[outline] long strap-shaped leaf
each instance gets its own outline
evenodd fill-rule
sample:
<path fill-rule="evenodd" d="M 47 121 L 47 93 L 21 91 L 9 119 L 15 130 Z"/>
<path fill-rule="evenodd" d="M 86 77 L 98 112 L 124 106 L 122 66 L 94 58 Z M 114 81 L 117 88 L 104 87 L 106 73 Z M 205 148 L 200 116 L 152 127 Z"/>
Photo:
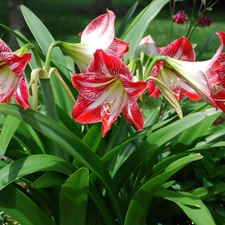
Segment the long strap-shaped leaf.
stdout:
<path fill-rule="evenodd" d="M 150 204 L 152 198 L 159 187 L 168 179 L 179 170 L 190 162 L 198 160 L 202 158 L 203 157 L 199 154 L 194 154 L 187 156 L 180 159 L 168 165 L 165 169 L 163 173 L 145 183 L 142 187 L 140 187 L 132 199 L 128 208 L 128 209 L 124 225 L 131 225 L 129 224 L 135 225 L 146 224 L 146 217 L 148 208 Z"/>
<path fill-rule="evenodd" d="M 27 196 L 21 191 L 14 186 L 13 185 L 9 185 L 1 191 L 0 192 L 0 209 L 2 210 L 9 215 L 14 219 L 21 224 L 28 225 L 52 225 L 54 224 L 38 206 Z"/>
<path fill-rule="evenodd" d="M 207 132 L 209 128 L 222 112 L 223 111 L 216 111 L 218 112 L 214 114 L 205 118 L 204 120 L 194 126 L 189 128 L 190 129 L 185 130 L 179 138 L 172 150 L 173 154 L 185 151 L 189 148 L 189 149 L 194 146 L 195 146 L 199 139 Z"/>
<path fill-rule="evenodd" d="M 9 164 L 8 164 L 1 169 L 0 170 L 0 190 L 1 190 L 9 184 L 19 178 L 32 173 L 42 171 L 53 171 L 62 173 L 68 175 L 68 176 L 72 174 L 72 173 L 75 169 L 71 164 L 67 162 L 63 159 L 57 156 L 44 154 L 35 154 L 37 155 L 33 155 L 19 159 Z"/>
<path fill-rule="evenodd" d="M 0 138 L 0 157 L 1 159 L 4 155 L 9 143 L 11 139 L 14 134 L 14 133 L 18 127 L 21 121 L 16 118 L 9 115 L 5 118 L 5 120 L 1 131 Z"/>
<path fill-rule="evenodd" d="M 175 202 L 186 214 L 195 224 L 201 225 L 205 225 L 207 220 L 207 225 L 215 225 L 215 223 L 209 210 L 201 200 L 196 196 L 190 193 L 186 192 L 182 192 L 178 191 L 179 192 L 167 190 L 161 190 L 156 192 L 156 196 L 159 197 L 167 199 L 167 200 Z"/>
<path fill-rule="evenodd" d="M 38 17 L 26 7 L 25 6 L 21 6 L 21 11 L 26 22 L 29 28 L 40 47 L 44 54 L 46 55 L 47 52 L 50 45 L 55 41 L 54 39 L 48 30 Z M 63 88 L 59 83 L 57 79 L 50 79 L 53 83 L 53 89 L 56 100 L 59 105 L 65 110 L 69 113 L 71 111 L 72 105 L 70 101 L 67 100 L 69 99 L 64 97 L 66 96 L 67 97 L 65 90 Z M 66 62 L 62 53 L 59 48 L 55 48 L 52 53 L 52 58 L 56 61 L 63 65 L 66 65 Z M 62 73 L 68 77 L 69 78 L 70 76 L 68 72 L 65 68 L 61 67 L 60 66 L 60 70 L 64 72 Z"/>
<path fill-rule="evenodd" d="M 87 202 L 88 198 L 89 175 L 89 171 L 85 168 L 81 168 L 71 175 L 64 184 L 61 191 L 60 196 L 60 224 L 65 225 L 85 225 L 86 223 Z"/>
<path fill-rule="evenodd" d="M 122 40 L 129 42 L 129 52 L 125 55 L 125 59 L 127 59 L 131 58 L 131 57 L 135 51 L 149 24 L 160 11 L 163 7 L 170 0 L 153 0 L 150 4 L 143 9 L 132 22 L 128 28 L 122 36 Z"/>
<path fill-rule="evenodd" d="M 31 109 L 24 110 L 20 107 L 16 105 L 8 104 L 0 104 L 0 112 L 14 116 L 19 119 L 30 125 L 35 129 L 39 131 L 53 141 L 59 145 L 72 156 L 82 163 L 86 167 L 95 173 L 103 183 L 117 215 L 119 221 L 122 225 L 123 218 L 122 213 L 123 212 L 121 203 L 118 196 L 115 185 L 112 180 L 106 168 L 103 163 L 91 149 L 72 133 L 64 127 L 59 124 L 46 116 Z"/>
<path fill-rule="evenodd" d="M 205 119 L 206 117 L 214 114 L 218 112 L 212 108 L 203 112 L 199 112 L 189 115 L 185 117 L 181 120 L 176 121 L 160 129 L 149 135 L 147 139 L 140 144 L 140 145 L 129 157 L 118 170 L 114 177 L 115 183 L 118 189 L 122 187 L 122 186 L 139 165 L 148 157 L 150 156 L 152 157 L 148 158 L 153 160 L 148 163 L 152 164 L 160 153 L 161 152 L 160 147 L 172 138 L 179 134 L 190 127 Z"/>

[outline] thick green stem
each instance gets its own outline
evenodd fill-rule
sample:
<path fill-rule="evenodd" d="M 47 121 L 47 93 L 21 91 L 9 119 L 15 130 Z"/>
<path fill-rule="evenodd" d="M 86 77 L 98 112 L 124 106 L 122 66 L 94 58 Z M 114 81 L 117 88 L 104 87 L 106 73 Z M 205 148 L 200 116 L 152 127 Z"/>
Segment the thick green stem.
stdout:
<path fill-rule="evenodd" d="M 161 61 L 166 61 L 167 56 L 152 56 L 152 58 L 151 56 L 146 64 L 146 68 L 147 68 L 144 74 L 143 79 L 143 80 L 147 81 L 150 77 L 151 76 L 151 72 L 156 63 L 156 62 Z"/>
<path fill-rule="evenodd" d="M 173 19 L 172 19 L 174 14 L 175 8 L 176 0 L 173 1 L 173 7 L 171 2 L 170 0 L 170 5 L 171 19 L 170 36 L 169 34 L 169 44 L 171 42 L 173 29 Z"/>
<path fill-rule="evenodd" d="M 46 56 L 45 67 L 45 71 L 48 73 L 50 69 L 50 64 L 52 52 L 54 47 L 59 46 L 61 45 L 61 41 L 56 41 L 52 43 L 51 44 L 48 49 L 47 55 Z"/>
<path fill-rule="evenodd" d="M 50 45 L 46 56 L 45 67 L 46 68 L 44 68 L 47 75 L 47 78 L 45 75 L 44 79 L 40 78 L 40 83 L 42 91 L 44 102 L 44 104 L 46 108 L 46 115 L 48 116 L 57 122 L 59 122 L 59 119 L 56 106 L 53 92 L 49 77 L 51 57 L 52 53 L 54 47 L 59 46 L 61 45 L 61 41 L 55 41 Z M 62 150 L 59 146 L 54 143 L 53 144 L 54 150 L 56 155 L 65 159 L 68 160 L 68 156 L 66 152 Z"/>
<path fill-rule="evenodd" d="M 35 58 L 36 64 L 38 68 L 42 68 L 42 63 L 39 55 L 36 49 L 34 47 L 33 52 Z"/>
<path fill-rule="evenodd" d="M 48 116 L 57 122 L 59 122 L 59 119 L 55 102 L 54 97 L 53 91 L 51 86 L 50 79 L 40 79 L 40 83 L 42 91 L 43 96 L 44 104 L 46 108 L 46 115 Z M 53 146 L 55 154 L 56 155 L 65 159 L 68 160 L 68 156 L 66 152 L 62 150 L 59 146 L 54 143 L 53 142 Z M 50 153 L 52 153 L 52 151 L 50 148 Z"/>
<path fill-rule="evenodd" d="M 189 34 L 191 31 L 193 25 L 192 24 L 192 18 L 194 17 L 194 13 L 196 5 L 196 0 L 192 1 L 194 2 L 191 15 L 190 23 L 189 28 L 187 32 L 186 37 L 189 38 Z"/>

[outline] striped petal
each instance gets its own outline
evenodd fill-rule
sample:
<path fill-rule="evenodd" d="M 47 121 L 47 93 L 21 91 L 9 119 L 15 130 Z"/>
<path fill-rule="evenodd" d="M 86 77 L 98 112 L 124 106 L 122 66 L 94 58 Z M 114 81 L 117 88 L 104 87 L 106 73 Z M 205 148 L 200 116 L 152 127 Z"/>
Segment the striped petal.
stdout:
<path fill-rule="evenodd" d="M 184 96 L 186 96 L 192 100 L 199 100 L 200 98 L 196 92 L 176 73 L 172 70 L 165 67 L 160 72 L 158 78 L 159 79 L 168 87 L 169 87 L 178 101 L 182 100 Z"/>
<path fill-rule="evenodd" d="M 213 98 L 208 79 L 207 80 L 206 73 L 207 69 L 211 62 L 210 60 L 202 62 L 189 62 L 168 58 L 166 61 L 174 70 L 178 72 L 181 77 L 193 88 L 204 101 L 211 105 L 215 106 L 215 102 Z"/>
<path fill-rule="evenodd" d="M 195 52 L 189 40 L 185 37 L 181 37 L 175 41 L 164 48 L 163 49 L 160 53 L 160 55 L 165 56 L 169 56 L 169 57 L 185 61 L 195 61 L 196 55 L 195 57 Z"/>
<path fill-rule="evenodd" d="M 110 45 L 108 49 L 112 51 L 115 55 L 121 59 L 123 59 L 124 54 L 128 52 L 129 48 L 129 47 L 128 43 L 119 39 L 115 37 L 113 40 L 113 41 Z"/>
<path fill-rule="evenodd" d="M 166 67 L 168 67 L 164 61 L 158 61 L 154 67 L 151 72 L 151 76 L 155 77 L 159 79 L 163 82 L 169 87 L 170 87 L 175 97 L 179 102 L 185 96 L 193 100 L 198 100 L 199 98 L 198 94 L 179 76 L 178 76 L 176 72 Z M 196 55 L 195 57 L 195 52 L 189 40 L 185 37 L 181 37 L 170 44 L 162 48 L 157 47 L 152 39 L 147 39 L 149 42 L 149 46 L 147 47 L 148 51 L 158 52 L 157 56 L 158 55 L 163 56 L 168 56 L 172 58 L 184 61 L 195 61 Z M 148 82 L 148 90 L 149 96 L 153 97 L 158 98 L 160 94 L 160 90 L 154 82 L 155 81 L 150 79 Z"/>
<path fill-rule="evenodd" d="M 97 50 L 94 55 L 94 59 L 89 66 L 89 70 L 87 73 L 73 74 L 72 81 L 74 86 L 79 92 L 79 96 L 77 102 L 72 111 L 72 116 L 76 122 L 85 123 L 102 122 L 102 135 L 105 136 L 108 131 L 121 113 L 123 113 L 125 117 L 128 121 L 136 126 L 139 131 L 143 128 L 143 117 L 139 108 L 136 102 L 138 97 L 145 91 L 147 85 L 144 81 L 133 82 L 131 73 L 124 63 L 118 58 L 112 55 L 108 55 L 102 50 Z"/>
<path fill-rule="evenodd" d="M 193 88 L 204 101 L 213 106 L 222 109 L 224 112 L 225 110 L 224 104 L 222 103 L 223 99 L 223 91 L 224 73 L 225 69 L 224 68 L 225 61 L 224 57 L 224 53 L 222 53 L 225 43 L 225 33 L 223 32 L 217 33 L 220 40 L 221 44 L 217 51 L 211 60 L 204 61 L 200 62 L 187 62 L 170 58 L 169 57 L 166 61 L 173 69 L 177 71 L 182 78 Z"/>
<path fill-rule="evenodd" d="M 96 18 L 89 24 L 87 26 L 83 32 L 82 31 L 81 39 L 81 43 L 93 43 L 94 46 L 96 46 L 95 49 L 106 49 L 112 42 L 114 38 L 115 33 L 114 22 L 116 17 L 114 13 L 112 11 L 108 10 L 107 9 L 107 13 L 103 14 Z"/>
<path fill-rule="evenodd" d="M 102 49 L 108 54 L 116 56 L 122 59 L 124 55 L 128 50 L 128 43 L 125 42 L 115 37 L 115 30 L 114 23 L 116 16 L 112 11 L 108 10 L 107 9 L 107 13 L 101 15 L 95 19 L 89 24 L 87 26 L 84 31 L 80 33 L 81 38 L 81 42 L 73 44 L 65 42 L 61 42 L 60 48 L 61 48 L 63 52 L 70 56 L 75 62 L 79 68 L 81 72 L 87 72 L 89 63 L 93 60 L 94 56 L 93 55 L 97 49 Z"/>
<path fill-rule="evenodd" d="M 128 68 L 125 63 L 124 63 L 118 58 L 114 56 L 106 54 L 104 51 L 99 49 L 98 51 L 97 49 L 94 55 L 94 59 L 90 64 L 88 70 L 90 72 L 96 72 L 110 76 L 118 76 L 118 74 L 122 74 L 124 76 L 128 78 L 126 79 L 132 80 L 133 76 L 129 69 Z"/>
<path fill-rule="evenodd" d="M 24 72 L 25 68 L 27 64 L 31 59 L 31 55 L 30 53 L 26 53 L 21 56 L 18 55 L 12 52 L 6 44 L 1 40 L 0 41 L 0 61 L 1 59 L 0 66 L 0 102 L 9 102 L 13 94 L 15 94 L 15 101 L 25 109 L 29 108 L 28 98 L 29 100 L 29 93 L 27 84 L 25 79 Z"/>

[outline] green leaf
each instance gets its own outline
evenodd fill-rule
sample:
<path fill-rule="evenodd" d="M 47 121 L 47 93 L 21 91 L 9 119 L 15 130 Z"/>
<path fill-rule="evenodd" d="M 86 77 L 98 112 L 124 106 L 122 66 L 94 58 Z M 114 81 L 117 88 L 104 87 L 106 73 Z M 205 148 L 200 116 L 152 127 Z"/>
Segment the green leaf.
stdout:
<path fill-rule="evenodd" d="M 154 0 L 140 12 L 132 22 L 128 28 L 121 37 L 124 41 L 129 42 L 129 52 L 124 56 L 125 60 L 131 58 L 140 42 L 149 24 L 155 17 L 169 0 Z"/>
<path fill-rule="evenodd" d="M 200 205 L 200 209 L 193 208 L 183 204 L 177 203 L 177 204 L 195 224 L 201 225 L 205 225 L 205 224 L 207 220 L 207 225 L 216 225 L 216 224 L 209 210 L 203 203 L 201 200 L 198 200 L 198 204 Z"/>
<path fill-rule="evenodd" d="M 61 158 L 52 155 L 42 154 L 38 155 L 37 153 L 37 155 L 33 155 L 19 159 L 7 165 L 1 169 L 0 170 L 0 190 L 1 190 L 9 184 L 17 179 L 29 174 L 36 172 L 43 171 L 54 171 L 65 174 L 66 175 L 71 175 L 72 173 L 75 169 L 72 165 Z"/>
<path fill-rule="evenodd" d="M 221 137 L 222 140 L 223 138 L 223 137 L 225 134 L 225 128 L 222 128 L 218 131 L 214 132 L 210 135 L 208 135 L 205 139 L 207 143 L 209 143 L 213 141 L 217 141 L 215 140 Z"/>
<path fill-rule="evenodd" d="M 163 189 L 165 190 L 158 190 L 155 194 L 154 196 L 166 199 L 170 201 L 172 201 L 176 203 L 185 204 L 183 205 L 191 206 L 197 208 L 201 208 L 198 202 L 199 202 L 199 198 L 196 197 L 196 196 L 186 192 L 176 191 L 167 190 Z"/>
<path fill-rule="evenodd" d="M 21 7 L 21 11 L 26 22 L 29 28 L 40 47 L 44 54 L 46 55 L 48 51 L 50 45 L 55 41 L 54 39 L 48 30 L 45 26 L 33 12 L 32 12 L 26 7 L 22 5 Z M 51 80 L 56 101 L 61 107 L 62 108 L 70 114 L 72 108 L 72 104 L 67 95 L 64 89 L 55 77 L 54 76 Z M 51 55 L 53 59 L 63 65 L 66 65 L 66 62 L 62 53 L 60 49 L 58 48 L 54 48 Z M 60 66 L 59 68 L 63 73 L 67 78 L 70 78 L 70 74 L 68 72 L 64 67 Z"/>
<path fill-rule="evenodd" d="M 73 157 L 80 161 L 80 163 L 95 173 L 99 178 L 102 182 L 106 190 L 109 197 L 114 208 L 120 223 L 122 223 L 122 212 L 123 214 L 122 206 L 115 185 L 112 180 L 104 164 L 94 152 L 78 138 L 71 132 L 64 127 L 48 117 L 42 114 L 31 109 L 24 110 L 17 105 L 9 104 L 0 104 L 0 112 L 14 116 L 19 119 L 30 125 L 37 130 L 47 137 L 55 143 L 59 145 Z"/>
<path fill-rule="evenodd" d="M 62 174 L 51 171 L 49 172 L 47 172 L 42 175 L 33 182 L 31 186 L 34 188 L 38 189 L 43 188 L 51 187 L 53 186 L 60 185 L 65 182 L 66 178 L 67 177 L 62 175 Z"/>
<path fill-rule="evenodd" d="M 6 116 L 2 129 L 0 135 L 0 157 L 1 159 L 4 155 L 10 141 L 18 127 L 20 123 L 20 120 L 12 116 L 8 115 L 9 116 Z"/>
<path fill-rule="evenodd" d="M 100 192 L 97 186 L 92 183 L 90 179 L 89 188 L 89 194 L 98 208 L 94 209 L 93 209 L 92 205 L 88 204 L 88 207 L 91 207 L 91 208 L 88 212 L 88 213 L 87 217 L 91 215 L 91 216 L 93 215 L 92 212 L 94 211 L 94 216 L 98 216 L 98 213 L 97 215 L 96 210 L 100 212 L 101 212 L 102 216 L 105 221 L 105 224 L 110 225 L 116 225 L 118 224 L 115 219 L 114 211 L 113 211 L 110 203 Z M 92 222 L 90 223 L 91 225 L 93 224 L 93 219 L 91 219 Z M 88 219 L 86 220 L 90 219 L 90 218 L 86 218 Z"/>
<path fill-rule="evenodd" d="M 21 224 L 28 225 L 54 225 L 54 223 L 47 216 L 30 198 L 17 188 L 13 185 L 9 185 L 0 191 L 0 210 L 4 211 L 6 213 L 10 216 L 15 220 Z"/>
<path fill-rule="evenodd" d="M 212 187 L 206 188 L 200 187 L 190 192 L 192 193 L 192 194 L 196 196 L 202 200 L 206 200 L 211 198 L 215 196 L 225 192 L 225 184 L 223 183 L 217 183 Z"/>
<path fill-rule="evenodd" d="M 115 183 L 118 189 L 122 187 L 122 186 L 137 167 L 147 158 L 148 160 L 145 161 L 145 166 L 143 169 L 143 175 L 150 171 L 154 165 L 157 158 L 161 153 L 161 146 L 167 143 L 168 141 L 187 129 L 205 119 L 206 115 L 207 117 L 218 112 L 213 108 L 210 109 L 203 112 L 197 112 L 184 117 L 182 120 L 178 120 L 162 128 L 157 130 L 154 132 L 149 134 L 146 140 L 144 140 L 121 166 L 117 172 L 114 177 Z M 142 163 L 142 167 L 144 166 Z"/>
<path fill-rule="evenodd" d="M 83 143 L 89 146 L 92 150 L 92 151 L 96 152 L 96 151 L 98 148 L 103 138 L 102 139 L 100 124 L 94 124 L 87 133 L 82 140 Z M 93 138 L 94 136 L 94 140 Z"/>
<path fill-rule="evenodd" d="M 88 195 L 89 177 L 89 173 L 87 169 L 85 168 L 80 168 L 80 169 L 70 176 L 65 183 L 62 188 L 60 195 L 60 224 L 71 225 L 85 225 L 86 223 L 86 217 L 87 205 Z"/>
<path fill-rule="evenodd" d="M 25 123 L 20 123 L 20 126 L 19 126 L 15 135 L 19 140 L 23 140 L 23 144 L 29 149 L 30 154 L 34 154 L 45 153 L 47 152 L 46 147 L 44 143 L 43 136 L 39 133 L 35 131 L 32 127 Z"/>
<path fill-rule="evenodd" d="M 120 37 L 127 25 L 130 21 L 130 20 L 134 13 L 138 5 L 138 2 L 135 2 L 133 5 L 128 11 L 124 17 L 120 25 L 120 26 L 116 35 L 118 37 Z"/>
<path fill-rule="evenodd" d="M 219 117 L 222 112 L 221 111 L 217 111 L 217 112 L 211 115 L 205 117 L 205 119 L 193 126 L 185 130 L 181 135 L 172 150 L 173 153 L 177 153 L 179 152 L 186 151 L 189 147 L 189 149 L 193 146 L 195 146 L 197 142 L 200 138 L 204 136 L 204 135 L 215 120 Z"/>
<path fill-rule="evenodd" d="M 195 224 L 201 225 L 205 225 L 206 220 L 207 221 L 207 225 L 215 225 L 215 223 L 209 210 L 201 200 L 196 196 L 190 193 L 186 192 L 178 192 L 166 190 L 161 190 L 156 192 L 156 196 L 164 198 L 170 201 L 172 201 L 176 203 L 186 214 Z"/>
<path fill-rule="evenodd" d="M 190 155 L 182 158 L 175 161 L 168 165 L 162 173 L 146 182 L 144 185 L 139 188 L 133 197 L 129 205 L 126 216 L 124 225 L 131 225 L 129 224 L 135 225 L 146 224 L 145 220 L 146 222 L 147 211 L 153 196 L 160 186 L 173 175 L 182 168 L 191 162 L 201 159 L 203 157 L 199 154 L 192 154 Z"/>
<path fill-rule="evenodd" d="M 197 60 L 201 60 L 200 59 L 204 52 L 206 52 L 206 50 L 207 50 L 209 46 L 212 42 L 216 35 L 216 32 L 218 32 L 220 28 L 221 27 L 217 27 L 212 33 L 204 44 L 198 52 L 197 56 L 196 57 Z"/>

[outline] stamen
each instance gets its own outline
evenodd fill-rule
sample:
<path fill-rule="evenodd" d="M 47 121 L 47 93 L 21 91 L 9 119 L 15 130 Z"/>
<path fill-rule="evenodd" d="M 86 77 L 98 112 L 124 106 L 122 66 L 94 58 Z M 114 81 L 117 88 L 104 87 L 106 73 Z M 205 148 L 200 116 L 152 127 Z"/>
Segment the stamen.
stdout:
<path fill-rule="evenodd" d="M 212 90 L 213 94 L 217 94 L 219 92 L 223 89 L 222 85 L 213 85 L 211 88 L 211 92 Z"/>
<path fill-rule="evenodd" d="M 113 102 L 108 103 L 104 102 L 102 108 L 103 106 L 102 110 L 102 114 L 105 115 L 106 114 L 107 115 L 111 115 L 112 110 Z"/>

